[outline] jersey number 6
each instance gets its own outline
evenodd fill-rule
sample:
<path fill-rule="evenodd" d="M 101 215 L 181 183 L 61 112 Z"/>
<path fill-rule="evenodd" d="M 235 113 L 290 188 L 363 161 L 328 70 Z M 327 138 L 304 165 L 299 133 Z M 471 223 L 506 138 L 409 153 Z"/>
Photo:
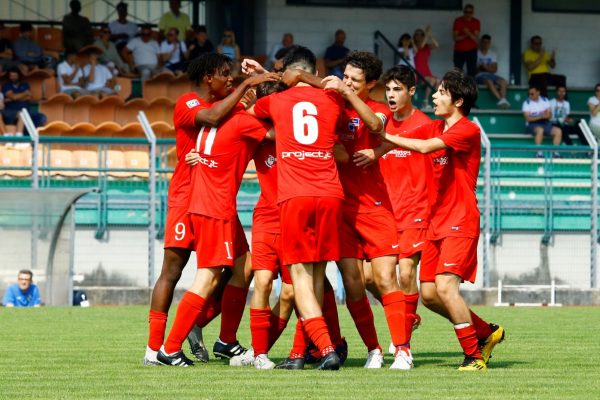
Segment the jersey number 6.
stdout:
<path fill-rule="evenodd" d="M 308 145 L 315 143 L 318 137 L 318 123 L 315 117 L 317 114 L 317 108 L 313 103 L 307 102 L 300 102 L 295 104 L 292 110 L 293 124 L 293 130 L 295 139 L 301 144 Z"/>

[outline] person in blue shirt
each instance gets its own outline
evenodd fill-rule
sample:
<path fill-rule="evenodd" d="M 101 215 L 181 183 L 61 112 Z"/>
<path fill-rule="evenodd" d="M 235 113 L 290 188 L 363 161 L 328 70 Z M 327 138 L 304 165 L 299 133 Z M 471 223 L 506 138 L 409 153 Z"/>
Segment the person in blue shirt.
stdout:
<path fill-rule="evenodd" d="M 32 96 L 29 84 L 23 81 L 21 72 L 17 67 L 9 69 L 8 74 L 9 81 L 2 86 L 2 92 L 4 96 L 5 107 L 1 112 L 3 120 L 5 125 L 17 125 L 17 136 L 22 136 L 23 132 L 23 126 L 22 122 L 18 117 L 19 112 L 24 108 L 29 109 L 30 100 Z M 46 116 L 38 112 L 30 112 L 33 122 L 35 126 L 43 126 L 46 121 Z"/>
<path fill-rule="evenodd" d="M 41 300 L 39 288 L 34 284 L 32 282 L 33 273 L 29 270 L 19 270 L 18 277 L 18 283 L 10 286 L 6 289 L 2 302 L 5 307 L 41 307 Z"/>
<path fill-rule="evenodd" d="M 343 30 L 340 29 L 335 32 L 335 42 L 330 46 L 326 50 L 324 57 L 325 66 L 328 68 L 328 75 L 334 75 L 343 80 L 343 75 L 344 61 L 346 56 L 350 50 L 344 46 L 346 35 Z"/>

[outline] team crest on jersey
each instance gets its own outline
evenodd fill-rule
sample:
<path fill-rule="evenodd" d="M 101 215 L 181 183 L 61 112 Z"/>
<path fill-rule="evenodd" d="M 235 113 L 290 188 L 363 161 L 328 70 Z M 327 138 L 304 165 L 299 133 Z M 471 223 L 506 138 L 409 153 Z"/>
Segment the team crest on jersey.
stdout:
<path fill-rule="evenodd" d="M 272 155 L 269 155 L 265 161 L 265 165 L 269 168 L 271 168 L 275 165 L 277 160 L 275 159 L 277 158 Z"/>
<path fill-rule="evenodd" d="M 360 118 L 356 117 L 354 118 L 350 118 L 348 122 L 348 130 L 353 133 L 355 133 L 360 126 Z"/>
<path fill-rule="evenodd" d="M 186 102 L 187 107 L 190 108 L 190 109 L 200 105 L 199 101 L 196 99 L 191 99 Z"/>

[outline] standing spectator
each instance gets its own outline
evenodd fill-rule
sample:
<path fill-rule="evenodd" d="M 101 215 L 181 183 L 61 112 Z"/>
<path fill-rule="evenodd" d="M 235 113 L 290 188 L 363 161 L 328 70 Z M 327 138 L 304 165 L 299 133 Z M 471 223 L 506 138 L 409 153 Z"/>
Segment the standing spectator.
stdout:
<path fill-rule="evenodd" d="M 595 84 L 595 95 L 589 98 L 587 104 L 590 111 L 590 127 L 595 136 L 600 139 L 600 83 Z"/>
<path fill-rule="evenodd" d="M 539 86 L 542 96 L 547 96 L 547 89 L 548 85 L 559 86 L 566 86 L 566 76 L 560 75 L 550 73 L 551 69 L 555 68 L 556 64 L 554 50 L 550 53 L 546 51 L 542 44 L 542 38 L 536 34 L 530 40 L 530 48 L 525 51 L 523 55 L 523 60 L 529 76 L 529 86 Z"/>
<path fill-rule="evenodd" d="M 415 55 L 415 68 L 420 75 L 424 78 L 427 84 L 425 88 L 425 96 L 424 96 L 422 109 L 427 111 L 432 109 L 429 103 L 429 99 L 431 94 L 431 87 L 437 88 L 440 83 L 439 78 L 433 75 L 429 66 L 429 59 L 431 54 L 431 50 L 436 49 L 440 46 L 437 41 L 433 36 L 431 26 L 427 26 L 425 30 L 421 29 L 416 29 L 413 35 L 413 39 Z"/>
<path fill-rule="evenodd" d="M 109 95 L 116 94 L 115 89 L 116 82 L 110 70 L 105 66 L 99 63 L 99 55 L 102 50 L 93 46 L 83 55 L 87 58 L 87 63 L 81 68 L 84 85 L 84 89 L 89 93 L 98 95 L 100 98 Z"/>
<path fill-rule="evenodd" d="M 18 283 L 10 286 L 6 289 L 2 302 L 5 307 L 40 307 L 42 303 L 39 288 L 34 284 L 32 282 L 33 273 L 29 270 L 24 269 L 19 271 L 18 276 Z"/>
<path fill-rule="evenodd" d="M 236 43 L 235 34 L 232 30 L 225 30 L 223 34 L 222 40 L 220 44 L 217 48 L 217 53 L 225 55 L 233 60 L 232 74 L 235 76 L 239 73 L 240 61 L 240 51 L 239 47 Z"/>
<path fill-rule="evenodd" d="M 344 59 L 350 50 L 344 46 L 346 35 L 344 31 L 339 28 L 335 33 L 335 40 L 333 44 L 327 48 L 324 57 L 325 65 L 328 69 L 328 75 L 334 75 L 343 80 Z"/>
<path fill-rule="evenodd" d="M 544 136 L 551 136 L 553 144 L 557 146 L 561 144 L 562 138 L 562 132 L 560 128 L 552 125 L 550 121 L 552 114 L 550 103 L 546 97 L 540 95 L 540 88 L 531 85 L 528 92 L 528 98 L 523 104 L 522 109 L 526 122 L 526 128 L 527 132 L 534 135 L 534 141 L 536 145 L 541 145 Z M 536 157 L 543 157 L 543 152 L 538 152 Z"/>
<path fill-rule="evenodd" d="M 121 1 L 116 6 L 118 16 L 117 20 L 110 22 L 109 27 L 111 33 L 110 40 L 114 41 L 117 48 L 120 52 L 126 45 L 126 44 L 136 36 L 138 31 L 138 25 L 127 20 L 128 12 L 128 4 Z"/>
<path fill-rule="evenodd" d="M 150 78 L 152 74 L 157 71 L 159 60 L 159 45 L 155 40 L 151 38 L 151 27 L 148 25 L 143 25 L 141 29 L 140 37 L 136 37 L 129 42 L 125 48 L 127 55 L 128 64 L 131 71 L 136 70 L 140 75 L 142 80 L 146 80 Z"/>
<path fill-rule="evenodd" d="M 215 51 L 215 47 L 209 39 L 205 25 L 199 25 L 194 27 L 194 37 L 189 45 L 189 61 L 193 60 L 198 57 L 202 54 L 207 53 L 211 53 Z"/>
<path fill-rule="evenodd" d="M 31 23 L 27 22 L 20 23 L 20 35 L 13 45 L 13 49 L 15 60 L 22 72 L 27 72 L 39 68 L 45 68 L 46 66 L 42 47 L 33 39 L 33 27 Z"/>
<path fill-rule="evenodd" d="M 576 134 L 583 145 L 587 145 L 587 141 L 573 119 L 570 115 L 571 109 L 569 101 L 567 99 L 567 89 L 563 85 L 556 88 L 556 97 L 550 100 L 551 112 L 552 116 L 551 119 L 551 123 L 555 126 L 561 129 L 563 141 L 569 145 L 574 145 L 570 137 L 571 134 Z"/>
<path fill-rule="evenodd" d="M 179 40 L 186 40 L 187 33 L 191 28 L 191 24 L 189 16 L 187 14 L 180 12 L 181 3 L 180 0 L 169 0 L 169 4 L 170 10 L 161 16 L 159 23 L 159 28 L 160 32 L 164 35 L 167 30 L 174 27 L 178 29 L 179 35 L 178 33 Z"/>
<path fill-rule="evenodd" d="M 490 50 L 491 46 L 491 36 L 486 34 L 481 37 L 479 52 L 477 54 L 477 63 L 478 73 L 475 78 L 478 84 L 485 84 L 496 98 L 498 100 L 497 105 L 502 108 L 506 108 L 510 107 L 510 104 L 506 98 L 508 84 L 506 80 L 496 75 L 497 69 L 497 58 L 496 53 Z"/>
<path fill-rule="evenodd" d="M 166 39 L 161 43 L 159 56 L 160 62 L 163 65 L 169 70 L 176 73 L 186 72 L 187 68 L 187 61 L 189 56 L 189 52 L 184 41 L 178 39 L 178 28 L 169 28 L 167 32 Z"/>
<path fill-rule="evenodd" d="M 401 57 L 397 65 L 405 65 L 410 67 L 415 68 L 414 57 L 413 42 L 410 34 L 405 33 L 400 36 L 398 43 L 397 49 Z"/>
<path fill-rule="evenodd" d="M 65 49 L 70 48 L 74 49 L 77 51 L 87 45 L 92 44 L 94 40 L 92 28 L 89 19 L 78 14 L 81 12 L 81 4 L 79 0 L 71 0 L 69 4 L 71 11 L 71 13 L 64 16 L 62 24 L 63 30 L 63 44 Z"/>
<path fill-rule="evenodd" d="M 467 76 L 475 77 L 477 70 L 477 52 L 480 30 L 480 21 L 473 17 L 474 13 L 474 6 L 471 4 L 466 4 L 463 9 L 463 16 L 455 19 L 453 26 L 453 33 L 454 47 L 453 62 L 455 67 L 462 69 L 466 62 Z"/>
<path fill-rule="evenodd" d="M 114 43 L 110 40 L 111 36 L 111 32 L 110 28 L 106 26 L 102 28 L 101 27 L 100 36 L 94 43 L 94 45 L 103 51 L 99 58 L 99 62 L 107 66 L 113 75 L 129 75 L 129 66 L 122 60 Z"/>
<path fill-rule="evenodd" d="M 294 38 L 292 33 L 284 33 L 281 42 L 274 44 L 269 52 L 265 66 L 266 70 L 272 70 L 276 61 L 281 58 L 276 57 L 279 51 L 285 48 L 289 48 L 294 45 Z"/>
<path fill-rule="evenodd" d="M 17 125 L 15 136 L 23 136 L 24 130 L 22 121 L 19 117 L 19 114 L 24 107 L 29 111 L 35 126 L 43 126 L 46 121 L 46 116 L 38 112 L 31 112 L 29 109 L 31 94 L 29 83 L 22 81 L 22 74 L 19 68 L 13 68 L 8 71 L 9 81 L 2 86 L 2 93 L 4 97 L 4 108 L 2 111 L 3 122 L 7 125 Z"/>
<path fill-rule="evenodd" d="M 59 85 L 59 91 L 70 95 L 76 98 L 84 92 L 82 85 L 83 85 L 83 77 L 77 56 L 77 52 L 73 49 L 67 49 L 65 52 L 65 60 L 57 65 L 57 77 Z"/>

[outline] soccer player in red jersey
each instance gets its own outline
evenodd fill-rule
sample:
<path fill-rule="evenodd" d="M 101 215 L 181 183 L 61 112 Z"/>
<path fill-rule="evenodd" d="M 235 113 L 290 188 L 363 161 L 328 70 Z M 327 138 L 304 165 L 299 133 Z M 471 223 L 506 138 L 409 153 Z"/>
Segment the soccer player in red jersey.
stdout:
<path fill-rule="evenodd" d="M 473 79 L 456 68 L 446 73 L 433 99 L 435 115 L 443 118 L 417 128 L 401 136 L 383 133 L 383 139 L 407 150 L 430 155 L 432 173 L 428 182 L 429 189 L 430 221 L 427 236 L 428 240 L 422 252 L 420 277 L 422 298 L 424 305 L 448 319 L 453 323 L 456 334 L 465 355 L 460 371 L 485 371 L 493 349 L 504 337 L 504 328 L 487 323 L 469 309 L 459 291 L 460 283 L 465 280 L 473 283 L 476 277 L 477 265 L 477 244 L 480 232 L 480 217 L 475 191 L 481 156 L 480 129 L 466 118 L 477 97 L 477 87 Z"/>
<path fill-rule="evenodd" d="M 233 92 L 229 93 L 231 86 L 229 78 L 222 75 L 227 72 L 221 68 L 230 61 L 221 55 L 207 54 L 192 62 L 189 71 L 189 77 L 198 87 L 197 91 L 187 93 L 181 96 L 176 104 L 174 115 L 174 122 L 176 133 L 176 149 L 179 160 L 169 186 L 167 219 L 165 233 L 163 263 L 161 273 L 153 289 L 149 319 L 149 337 L 144 361 L 144 365 L 157 365 L 156 354 L 164 340 L 164 336 L 168 310 L 171 305 L 174 289 L 188 260 L 193 249 L 193 238 L 187 210 L 190 190 L 190 168 L 184 161 L 184 157 L 194 146 L 200 126 L 217 126 L 239 102 L 247 89 L 260 83 L 263 79 L 257 78 L 250 78 L 241 83 Z M 212 105 L 216 100 L 221 100 L 218 104 Z M 201 353 L 208 356 L 203 348 Z"/>
<path fill-rule="evenodd" d="M 343 99 L 335 91 L 325 91 L 301 83 L 287 90 L 259 99 L 251 110 L 260 118 L 271 118 L 275 127 L 278 168 L 278 201 L 280 205 L 281 240 L 284 265 L 289 265 L 292 278 L 296 305 L 303 321 L 303 325 L 310 338 L 320 350 L 323 357 L 319 369 L 339 369 L 340 360 L 334 349 L 321 308 L 324 286 L 326 260 L 338 260 L 339 254 L 337 233 L 341 217 L 340 210 L 343 194 L 333 156 L 333 149 L 335 142 L 335 129 L 343 107 Z M 284 59 L 284 69 L 297 68 L 315 74 L 316 56 L 305 47 L 297 47 L 289 52 Z"/>

